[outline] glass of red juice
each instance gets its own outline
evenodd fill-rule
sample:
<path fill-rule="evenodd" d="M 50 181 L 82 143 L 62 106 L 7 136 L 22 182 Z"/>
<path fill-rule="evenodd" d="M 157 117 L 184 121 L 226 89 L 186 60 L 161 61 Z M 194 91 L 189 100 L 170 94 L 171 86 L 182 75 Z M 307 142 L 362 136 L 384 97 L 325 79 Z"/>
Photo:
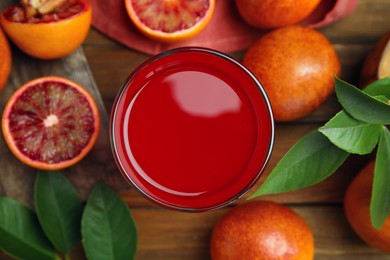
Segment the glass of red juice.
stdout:
<path fill-rule="evenodd" d="M 274 123 L 270 104 L 266 94 L 258 80 L 241 64 L 228 56 L 215 50 L 195 47 L 186 47 L 167 51 L 149 59 L 138 67 L 130 76 L 118 94 L 112 110 L 110 122 L 110 134 L 112 150 L 117 164 L 124 178 L 147 198 L 160 206 L 177 210 L 198 212 L 216 209 L 228 205 L 242 196 L 256 183 L 270 156 L 274 138 Z"/>

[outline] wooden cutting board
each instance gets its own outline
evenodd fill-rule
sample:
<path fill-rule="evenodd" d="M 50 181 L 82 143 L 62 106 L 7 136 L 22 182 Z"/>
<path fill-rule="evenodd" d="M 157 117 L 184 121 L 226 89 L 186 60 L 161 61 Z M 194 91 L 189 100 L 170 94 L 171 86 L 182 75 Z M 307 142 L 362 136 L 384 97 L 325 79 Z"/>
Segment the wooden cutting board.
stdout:
<path fill-rule="evenodd" d="M 6 86 L 0 94 L 0 112 L 1 114 L 8 99 L 16 89 L 26 82 L 37 77 L 52 75 L 65 77 L 74 81 L 85 87 L 93 96 L 97 102 L 100 110 L 101 120 L 101 124 L 99 137 L 93 149 L 82 161 L 71 167 L 62 171 L 76 187 L 79 192 L 82 199 L 86 198 L 96 181 L 101 180 L 117 191 L 130 188 L 120 173 L 112 156 L 109 139 L 109 121 L 100 94 L 90 71 L 87 61 L 81 48 L 65 58 L 50 61 L 40 60 L 27 56 L 11 44 L 12 52 L 12 71 Z M 0 138 L 0 195 L 5 195 L 17 199 L 33 208 L 33 189 L 35 177 L 37 170 L 29 167 L 21 163 L 10 151 L 4 140 L 2 132 Z M 2 0 L 0 3 L 0 11 L 17 1 L 8 0 Z"/>

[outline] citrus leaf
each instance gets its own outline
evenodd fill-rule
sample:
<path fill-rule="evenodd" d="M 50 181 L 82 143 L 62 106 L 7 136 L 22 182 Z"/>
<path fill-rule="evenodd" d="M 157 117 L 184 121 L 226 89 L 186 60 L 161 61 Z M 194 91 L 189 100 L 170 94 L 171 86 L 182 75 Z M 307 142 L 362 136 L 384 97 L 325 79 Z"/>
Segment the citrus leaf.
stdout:
<path fill-rule="evenodd" d="M 382 130 L 380 137 L 376 159 L 374 174 L 373 188 L 371 201 L 370 205 L 371 221 L 373 225 L 376 229 L 380 229 L 383 225 L 386 219 L 390 212 L 390 148 L 390 131 L 383 125 Z"/>
<path fill-rule="evenodd" d="M 7 197 L 0 197 L 0 247 L 3 251 L 12 256 L 19 259 L 40 259 L 44 260 L 49 259 L 56 259 L 56 254 L 54 249 L 43 233 L 35 213 L 24 205 L 17 201 Z"/>
<path fill-rule="evenodd" d="M 385 78 L 377 80 L 370 84 L 368 86 L 363 89 L 363 91 L 371 96 L 375 96 L 380 95 L 386 96 L 389 100 L 390 98 L 390 77 L 386 78 Z"/>
<path fill-rule="evenodd" d="M 385 103 L 388 103 L 389 100 L 386 96 L 382 95 L 374 95 L 376 96 L 371 96 L 374 98 Z"/>
<path fill-rule="evenodd" d="M 305 136 L 292 147 L 279 162 L 262 185 L 250 198 L 256 197 L 261 195 L 279 193 L 306 187 L 321 181 L 336 171 L 336 170 L 345 160 L 348 157 L 349 153 L 340 149 L 334 145 L 323 135 L 317 131 L 313 131 Z"/>
<path fill-rule="evenodd" d="M 39 221 L 45 233 L 54 246 L 62 253 L 67 253 L 71 252 L 74 246 L 81 238 L 81 221 L 83 206 L 81 201 L 75 189 L 65 176 L 56 171 L 39 171 L 35 183 L 35 207 Z"/>
<path fill-rule="evenodd" d="M 318 130 L 327 137 L 333 144 L 347 152 L 355 154 L 367 154 L 371 152 L 376 146 L 378 142 L 381 130 L 381 125 L 376 124 L 372 124 L 360 121 L 353 118 L 348 114 L 342 111 L 337 114 L 321 128 Z"/>
<path fill-rule="evenodd" d="M 347 112 L 356 119 L 366 122 L 376 124 L 390 124 L 390 105 L 387 103 L 379 100 L 360 90 L 354 86 L 346 82 L 336 78 L 335 83 L 335 88 L 337 97 L 340 103 L 345 110 Z"/>
<path fill-rule="evenodd" d="M 88 198 L 86 207 L 83 214 L 82 221 L 82 242 L 88 259 L 92 259 L 96 260 L 103 259 L 133 259 L 136 253 L 137 241 L 137 234 L 136 227 L 128 207 L 121 198 L 102 183 L 97 183 Z"/>

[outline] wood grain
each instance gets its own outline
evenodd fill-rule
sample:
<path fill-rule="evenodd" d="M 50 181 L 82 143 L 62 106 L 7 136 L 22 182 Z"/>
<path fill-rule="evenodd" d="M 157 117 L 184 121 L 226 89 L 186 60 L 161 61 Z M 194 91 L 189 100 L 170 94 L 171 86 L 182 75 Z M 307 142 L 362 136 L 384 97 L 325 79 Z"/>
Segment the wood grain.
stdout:
<path fill-rule="evenodd" d="M 368 246 L 357 237 L 348 224 L 343 213 L 342 202 L 346 188 L 359 169 L 367 162 L 372 159 L 372 156 L 351 156 L 337 172 L 325 181 L 311 187 L 292 192 L 258 198 L 272 200 L 287 204 L 303 216 L 313 230 L 316 245 L 315 259 L 389 259 L 390 257 Z M 226 212 L 228 208 L 207 213 L 195 214 L 167 211 L 152 204 L 133 189 L 129 189 L 120 193 L 130 207 L 137 222 L 139 237 L 139 247 L 137 259 L 209 259 L 209 240 L 212 228 L 217 220 Z M 354 84 L 358 82 L 361 68 L 365 58 L 380 37 L 389 30 L 390 18 L 390 0 L 360 0 L 356 9 L 351 15 L 340 21 L 329 26 L 319 29 L 333 44 L 339 56 L 342 66 L 342 73 L 341 78 Z M 84 45 L 84 51 L 89 62 L 93 75 L 102 94 L 105 106 L 109 112 L 117 92 L 131 71 L 150 56 L 126 48 L 92 29 Z M 269 163 L 259 182 L 249 193 L 253 192 L 264 180 L 270 171 L 289 148 L 305 134 L 321 125 L 341 109 L 334 94 L 320 108 L 301 120 L 291 123 L 278 123 L 276 127 L 275 146 Z M 240 61 L 245 54 L 244 50 L 228 54 Z M 245 198 L 237 202 L 242 203 L 246 202 Z"/>
<path fill-rule="evenodd" d="M 19 51 L 16 47 L 12 46 L 12 71 L 6 86 L 0 95 L 1 113 L 7 100 L 17 88 L 28 81 L 38 77 L 52 75 L 65 77 L 74 81 L 85 87 L 93 96 L 98 104 L 101 117 L 101 124 L 99 136 L 95 146 L 89 154 L 79 163 L 63 171 L 75 185 L 80 194 L 83 199 L 88 195 L 90 190 L 97 180 L 101 180 L 105 182 L 115 189 L 122 189 L 127 187 L 117 169 L 111 154 L 108 133 L 108 117 L 101 98 L 100 93 L 90 72 L 87 61 L 81 48 L 65 58 L 61 59 L 46 61 L 32 58 Z M 36 170 L 28 167 L 17 160 L 7 147 L 1 133 L 0 144 L 0 189 L 0 195 L 6 195 L 15 198 L 32 207 L 33 207 L 33 195 L 32 193 Z M 14 1 L 2 1 L 0 4 L 0 9 L 2 9 Z"/>
<path fill-rule="evenodd" d="M 195 214 L 167 211 L 157 208 L 153 209 L 137 208 L 133 208 L 132 213 L 138 226 L 139 238 L 139 248 L 136 259 L 179 259 L 195 260 L 200 259 L 205 260 L 210 259 L 209 252 L 209 243 L 213 227 L 220 217 L 230 209 L 227 208 L 213 212 Z M 304 218 L 314 234 L 316 259 L 351 259 L 352 256 L 357 259 L 389 259 L 389 257 L 374 249 L 365 244 L 354 234 L 348 225 L 341 207 L 330 205 L 323 206 L 301 205 L 288 205 L 295 211 Z"/>
<path fill-rule="evenodd" d="M 313 231 L 315 238 L 315 259 L 389 259 L 390 257 L 368 246 L 358 238 L 349 226 L 343 213 L 342 202 L 346 188 L 359 169 L 367 162 L 372 159 L 372 156 L 351 156 L 337 172 L 325 181 L 311 187 L 292 192 L 258 198 L 286 203 L 299 213 L 308 223 Z M 144 198 L 134 189 L 120 192 L 130 207 L 137 223 L 139 236 L 139 249 L 136 259 L 209 259 L 209 241 L 212 228 L 217 220 L 226 212 L 228 208 L 207 213 L 193 214 L 174 212 L 159 208 Z M 339 56 L 342 66 L 342 73 L 341 78 L 354 84 L 358 83 L 361 67 L 365 58 L 376 42 L 389 29 L 390 19 L 389 13 L 390 7 L 390 0 L 360 0 L 356 10 L 348 17 L 332 25 L 319 29 L 333 44 Z M 130 72 L 150 56 L 126 48 L 96 31 L 92 30 L 84 45 L 84 50 L 97 84 L 102 94 L 105 106 L 109 112 L 118 90 Z M 252 188 L 249 194 L 256 190 L 279 160 L 290 147 L 305 134 L 321 125 L 341 109 L 334 94 L 317 110 L 308 116 L 296 122 L 276 125 L 275 146 L 269 163 L 258 184 Z M 240 61 L 245 54 L 244 50 L 239 52 L 228 54 Z M 245 198 L 236 203 L 246 203 Z"/>
<path fill-rule="evenodd" d="M 55 61 L 38 61 L 27 57 L 14 48 L 14 56 L 13 73 L 5 91 L 1 93 L 0 102 L 2 108 L 13 90 L 29 79 L 39 76 L 52 74 L 66 76 L 78 82 L 91 91 L 99 103 L 103 119 L 101 136 L 96 147 L 81 164 L 65 172 L 85 197 L 93 183 L 98 179 L 102 179 L 116 189 L 130 207 L 137 224 L 139 237 L 137 260 L 171 259 L 204 260 L 209 259 L 209 242 L 212 228 L 221 216 L 228 211 L 230 207 L 211 212 L 196 214 L 185 213 L 166 210 L 152 204 L 124 182 L 113 161 L 109 147 L 108 130 L 108 116 L 117 92 L 132 71 L 151 56 L 126 48 L 92 28 L 83 45 L 83 50 L 79 50 L 67 58 Z M 315 259 L 351 259 L 360 260 L 371 259 L 375 260 L 390 259 L 390 256 L 368 246 L 350 228 L 344 215 L 342 201 L 346 188 L 359 169 L 372 158 L 372 154 L 368 156 L 351 156 L 341 168 L 327 180 L 311 187 L 292 192 L 258 198 L 286 203 L 305 219 L 312 230 L 315 238 Z M 354 84 L 358 82 L 361 68 L 366 56 L 380 37 L 390 29 L 390 0 L 360 0 L 356 9 L 351 15 L 336 23 L 319 29 L 334 45 L 342 64 L 342 78 Z M 321 125 L 335 114 L 341 108 L 333 94 L 326 103 L 310 115 L 298 121 L 289 123 L 280 123 L 276 124 L 275 146 L 269 163 L 257 185 L 251 189 L 250 194 L 263 182 L 271 170 L 290 147 L 305 134 Z M 0 194 L 6 194 L 20 199 L 31 206 L 31 188 L 34 178 L 34 171 L 19 163 L 6 149 L 3 139 L 0 137 Z M 72 259 L 85 259 L 80 245 L 75 252 Z M 245 54 L 245 50 L 228 54 L 240 61 Z M 0 6 L 4 6 L 11 1 L 2 0 Z M 245 197 L 236 203 L 246 203 Z M 0 259 L 9 259 L 1 254 Z"/>

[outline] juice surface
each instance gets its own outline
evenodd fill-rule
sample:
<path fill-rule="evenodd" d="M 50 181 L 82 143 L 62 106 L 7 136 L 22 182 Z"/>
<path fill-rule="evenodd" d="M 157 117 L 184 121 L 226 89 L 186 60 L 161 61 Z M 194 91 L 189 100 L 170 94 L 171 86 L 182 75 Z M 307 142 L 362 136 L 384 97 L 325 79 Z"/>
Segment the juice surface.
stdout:
<path fill-rule="evenodd" d="M 239 196 L 256 180 L 269 155 L 273 132 L 272 120 L 267 102 L 262 93 L 247 72 L 221 57 L 206 53 L 195 52 L 180 52 L 164 57 L 141 69 L 130 79 L 116 105 L 116 114 L 113 118 L 113 134 L 119 163 L 125 176 L 148 197 L 166 206 L 190 209 L 205 209 L 214 207 Z"/>

